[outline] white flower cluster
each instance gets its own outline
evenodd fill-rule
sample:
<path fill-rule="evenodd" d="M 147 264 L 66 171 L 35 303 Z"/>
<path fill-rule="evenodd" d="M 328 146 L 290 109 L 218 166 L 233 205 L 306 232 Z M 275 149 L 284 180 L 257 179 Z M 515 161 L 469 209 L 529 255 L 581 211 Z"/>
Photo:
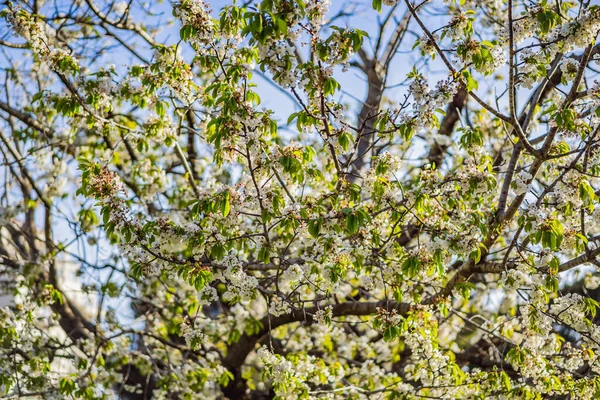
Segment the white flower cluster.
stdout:
<path fill-rule="evenodd" d="M 269 314 L 277 317 L 286 314 L 288 314 L 291 310 L 290 304 L 284 299 L 278 296 L 274 296 L 271 300 L 269 306 Z"/>
<path fill-rule="evenodd" d="M 530 88 L 536 83 L 540 82 L 547 74 L 539 68 L 542 66 L 546 69 L 550 68 L 550 63 L 559 53 L 564 54 L 586 46 L 594 41 L 600 26 L 600 10 L 596 7 L 589 7 L 582 10 L 578 16 L 555 27 L 543 38 L 547 44 L 538 48 L 525 48 L 520 50 L 519 57 L 522 62 L 519 68 L 519 83 L 525 87 Z M 542 10 L 535 6 L 513 23 L 513 37 L 516 45 L 536 34 L 536 28 L 541 23 L 537 16 Z M 578 61 L 568 56 L 561 60 L 560 69 L 566 82 L 573 80 L 579 69 Z M 498 31 L 498 38 L 503 45 L 508 44 L 508 25 Z"/>
<path fill-rule="evenodd" d="M 586 288 L 590 290 L 594 290 L 600 287 L 600 276 L 591 274 L 587 274 L 584 279 L 584 284 Z"/>
<path fill-rule="evenodd" d="M 524 208 L 523 208 L 521 212 L 523 216 L 527 219 L 527 221 L 531 223 L 532 230 L 536 230 L 538 226 L 542 225 L 546 220 L 548 218 L 548 214 L 544 210 L 543 208 L 539 207 L 534 204 L 529 204 Z"/>
<path fill-rule="evenodd" d="M 151 200 L 158 194 L 164 191 L 167 186 L 167 179 L 166 172 L 159 166 L 152 162 L 148 157 L 133 166 L 133 173 L 140 177 L 141 183 L 139 186 L 141 191 L 140 198 L 144 200 Z M 165 137 L 169 135 L 166 133 Z"/>
<path fill-rule="evenodd" d="M 415 101 L 413 105 L 414 111 L 414 115 L 410 118 L 415 124 L 415 129 L 426 128 L 433 128 L 433 116 L 436 110 L 447 105 L 452 99 L 458 88 L 458 83 L 450 80 L 444 80 L 438 81 L 434 90 L 430 90 L 425 77 L 421 75 L 416 75 L 410 85 L 409 90 Z"/>
<path fill-rule="evenodd" d="M 272 384 L 277 397 L 283 400 L 294 400 L 298 398 L 300 394 L 308 392 L 311 385 L 333 384 L 339 381 L 344 377 L 346 373 L 344 369 L 340 364 L 328 366 L 314 356 L 302 356 L 295 358 L 293 362 L 284 358 L 281 355 L 273 354 L 267 347 L 263 346 L 257 352 L 258 357 L 265 367 L 265 375 L 272 380 Z"/>
<path fill-rule="evenodd" d="M 163 143 L 168 138 L 175 138 L 176 134 L 173 123 L 169 114 L 165 114 L 165 116 L 161 117 L 155 114 L 154 114 L 147 118 L 147 121 L 144 126 L 145 133 L 147 138 L 149 138 L 158 143 Z"/>
<path fill-rule="evenodd" d="M 462 169 L 456 173 L 457 183 L 460 187 L 460 191 L 464 193 L 473 193 L 473 195 L 478 196 L 490 191 L 495 185 L 495 179 L 493 174 L 484 166 L 478 165 L 477 160 L 473 157 L 469 157 L 465 161 Z"/>
<path fill-rule="evenodd" d="M 101 69 L 93 75 L 96 79 L 86 79 L 86 76 L 81 75 L 78 80 L 81 87 L 85 88 L 86 96 L 88 99 L 92 99 L 92 106 L 96 109 L 103 111 L 108 111 L 112 110 L 114 98 L 115 95 L 118 95 L 118 87 L 114 84 L 111 76 L 114 72 L 114 66 Z"/>
<path fill-rule="evenodd" d="M 448 26 L 444 30 L 446 36 L 454 41 L 461 39 L 465 35 L 465 31 L 468 26 L 470 21 L 467 15 L 463 12 L 454 16 Z"/>
<path fill-rule="evenodd" d="M 332 315 L 332 307 L 328 305 L 325 309 L 319 310 L 314 314 L 313 318 L 317 324 L 327 324 L 327 319 L 331 321 Z"/>
<path fill-rule="evenodd" d="M 297 61 L 294 52 L 293 46 L 289 44 L 287 40 L 270 39 L 265 44 L 258 47 L 260 60 L 261 59 L 273 75 L 275 80 L 284 88 L 294 87 L 296 83 L 299 71 L 296 69 Z"/>
<path fill-rule="evenodd" d="M 559 318 L 561 322 L 565 323 L 570 327 L 575 329 L 579 332 L 587 332 L 590 328 L 588 323 L 586 323 L 586 305 L 585 298 L 579 294 L 569 293 L 567 294 L 556 298 L 549 308 L 549 313 Z"/>
<path fill-rule="evenodd" d="M 33 52 L 40 57 L 41 61 L 46 63 L 54 70 L 67 74 L 75 73 L 79 71 L 79 65 L 75 58 L 66 50 L 59 47 L 55 39 L 47 34 L 46 29 L 49 25 L 40 23 L 36 21 L 36 17 L 30 14 L 26 10 L 18 8 L 8 10 L 7 20 L 16 34 L 27 40 Z"/>
<path fill-rule="evenodd" d="M 578 48 L 583 48 L 594 42 L 600 27 L 600 7 L 588 7 L 582 9 L 578 16 L 565 24 L 557 26 L 548 36 L 548 42 L 558 41 L 564 38 L 561 44 L 563 46 L 560 51 L 564 53 L 572 51 Z M 557 53 L 559 51 L 557 44 L 551 45 L 553 52 L 555 48 Z"/>
<path fill-rule="evenodd" d="M 325 23 L 326 16 L 328 12 L 331 2 L 330 0 L 308 0 L 305 7 L 306 13 L 309 21 L 312 26 L 316 31 L 320 30 L 321 26 Z"/>
<path fill-rule="evenodd" d="M 561 60 L 560 68 L 563 77 L 566 81 L 570 81 L 574 80 L 579 70 L 579 63 L 575 58 L 566 57 Z"/>
<path fill-rule="evenodd" d="M 537 22 L 535 18 L 524 16 L 524 17 L 513 22 L 512 32 L 513 34 L 513 40 L 515 45 L 519 44 L 531 37 L 535 34 L 535 29 Z M 496 33 L 499 41 L 504 45 L 508 44 L 509 40 L 509 23 L 508 18 L 506 18 L 504 27 L 498 28 Z"/>
<path fill-rule="evenodd" d="M 374 195 L 380 185 L 379 184 L 382 180 L 386 182 L 396 181 L 395 174 L 400 167 L 401 163 L 399 157 L 388 152 L 384 152 L 377 157 L 374 157 L 371 162 L 371 167 L 364 177 L 363 184 L 363 188 L 369 189 L 372 193 Z M 398 190 L 392 193 L 388 193 L 388 198 L 394 199 L 402 195 L 401 190 Z"/>
<path fill-rule="evenodd" d="M 304 273 L 304 272 L 301 267 L 297 264 L 293 264 L 286 268 L 282 275 L 282 279 L 292 282 L 299 282 L 302 277 L 303 277 Z"/>
<path fill-rule="evenodd" d="M 434 44 L 427 35 L 423 35 L 419 40 L 419 47 L 423 54 L 428 55 L 431 57 L 435 56 L 437 51 Z M 433 36 L 435 43 L 439 42 L 439 38 L 440 39 L 438 34 L 434 34 Z"/>
<path fill-rule="evenodd" d="M 211 304 L 218 299 L 218 293 L 215 287 L 209 285 L 205 285 L 199 292 L 198 290 L 197 296 L 198 302 L 200 306 L 207 305 Z"/>
<path fill-rule="evenodd" d="M 514 193 L 518 196 L 526 194 L 530 190 L 531 186 L 531 182 L 533 177 L 531 174 L 524 170 L 517 173 L 513 181 L 513 187 Z"/>
<path fill-rule="evenodd" d="M 184 319 L 180 326 L 180 330 L 181 334 L 184 338 L 187 344 L 191 348 L 195 350 L 200 348 L 201 344 L 206 340 L 206 336 L 201 329 L 197 329 L 192 327 L 188 319 Z"/>
<path fill-rule="evenodd" d="M 197 50 L 199 50 L 214 40 L 215 28 L 214 20 L 210 14 L 210 6 L 205 2 L 201 0 L 184 0 L 174 4 L 173 12 L 175 17 L 180 19 L 184 28 L 188 26 L 193 28 L 193 33 L 189 39 L 189 43 Z"/>
<path fill-rule="evenodd" d="M 180 100 L 187 104 L 192 103 L 198 95 L 198 88 L 194 81 L 196 77 L 190 66 L 183 58 L 181 54 L 181 46 L 171 46 L 167 47 L 161 47 L 156 50 L 154 54 L 154 63 L 151 68 L 146 69 L 140 80 L 144 81 L 152 82 L 154 87 L 158 88 L 165 87 L 169 90 L 173 91 Z"/>
<path fill-rule="evenodd" d="M 545 73 L 540 73 L 539 65 L 548 65 L 548 53 L 538 51 L 533 48 L 524 48 L 519 54 L 520 63 L 519 68 L 519 82 L 522 86 L 530 89 L 535 84 L 540 82 L 546 75 Z"/>
<path fill-rule="evenodd" d="M 407 331 L 404 336 L 404 341 L 408 347 L 412 350 L 411 361 L 405 368 L 405 372 L 413 379 L 419 379 L 425 386 L 438 387 L 447 385 L 451 386 L 454 381 L 452 374 L 451 361 L 449 356 L 442 351 L 432 339 L 432 333 L 428 328 Z"/>
<path fill-rule="evenodd" d="M 517 289 L 530 288 L 535 284 L 539 285 L 543 282 L 540 282 L 541 277 L 535 273 L 528 265 L 523 263 L 524 264 L 518 264 L 516 268 L 512 268 L 502 273 L 502 284 L 507 288 L 517 290 Z"/>
<path fill-rule="evenodd" d="M 480 73 L 485 75 L 489 75 L 493 73 L 507 64 L 506 49 L 504 46 L 498 44 L 489 49 L 490 55 L 489 59 L 487 59 L 487 62 L 483 63 L 475 68 Z M 475 53 L 470 53 L 471 60 Z"/>
<path fill-rule="evenodd" d="M 256 294 L 256 289 L 259 283 L 256 277 L 247 274 L 243 269 L 241 261 L 233 253 L 229 253 L 220 262 L 227 267 L 224 271 L 216 271 L 214 274 L 214 279 L 221 279 L 228 282 L 227 290 L 222 296 L 223 300 L 228 301 L 232 301 L 238 298 L 243 301 L 250 300 L 254 298 Z"/>

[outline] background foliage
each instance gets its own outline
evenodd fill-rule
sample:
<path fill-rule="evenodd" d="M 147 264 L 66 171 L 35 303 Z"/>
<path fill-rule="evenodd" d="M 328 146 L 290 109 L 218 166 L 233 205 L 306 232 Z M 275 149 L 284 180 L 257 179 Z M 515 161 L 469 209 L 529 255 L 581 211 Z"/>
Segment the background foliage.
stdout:
<path fill-rule="evenodd" d="M 227 3 L 213 9 L 202 0 L 185 0 L 171 4 L 91 0 L 46 2 L 36 0 L 9 2 L 1 12 L 0 111 L 0 274 L 4 295 L 0 312 L 0 394 L 2 398 L 255 399 L 339 398 L 344 399 L 467 398 L 599 398 L 600 320 L 597 316 L 600 256 L 600 150 L 600 84 L 596 81 L 600 8 L 589 1 L 363 1 L 331 4 L 326 0 L 270 0 Z"/>

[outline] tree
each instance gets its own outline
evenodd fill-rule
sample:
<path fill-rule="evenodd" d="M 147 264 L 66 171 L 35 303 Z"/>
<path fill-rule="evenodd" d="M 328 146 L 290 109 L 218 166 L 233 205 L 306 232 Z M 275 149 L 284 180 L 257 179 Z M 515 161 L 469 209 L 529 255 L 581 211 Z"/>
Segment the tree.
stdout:
<path fill-rule="evenodd" d="M 331 7 L 329 0 L 272 0 L 232 2 L 212 11 L 203 0 L 183 0 L 172 5 L 88 0 L 44 2 L 35 0 L 9 2 L 3 10 L 0 146 L 0 275 L 10 301 L 0 309 L 0 391 L 3 398 L 243 399 L 566 398 L 591 399 L 600 397 L 600 319 L 597 315 L 600 259 L 600 84 L 593 79 L 598 75 L 600 8 L 589 1 L 395 1 L 349 2 Z M 79 278 L 65 278 L 75 261 Z"/>

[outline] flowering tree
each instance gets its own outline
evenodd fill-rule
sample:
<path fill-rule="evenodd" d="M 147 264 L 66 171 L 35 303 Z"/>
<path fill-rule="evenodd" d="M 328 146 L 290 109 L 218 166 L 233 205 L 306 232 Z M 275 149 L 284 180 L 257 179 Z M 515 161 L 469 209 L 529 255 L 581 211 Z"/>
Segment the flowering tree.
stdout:
<path fill-rule="evenodd" d="M 600 396 L 600 319 L 597 315 L 600 257 L 600 83 L 594 81 L 600 49 L 595 43 L 600 26 L 600 8 L 589 1 L 397 1 L 349 2 L 331 9 L 329 0 L 265 0 L 231 4 L 213 10 L 201 0 L 149 6 L 133 1 L 22 1 L 10 3 L 3 10 L 0 116 L 0 279 L 11 300 L 0 311 L 0 395 L 4 398 L 243 399 L 596 398 Z M 270 104 L 288 102 L 296 109 L 262 107 L 260 94 L 267 91 Z M 65 269 L 76 261 L 79 279 L 66 278 Z M 364 30 L 355 28 L 368 19 L 374 21 Z"/>

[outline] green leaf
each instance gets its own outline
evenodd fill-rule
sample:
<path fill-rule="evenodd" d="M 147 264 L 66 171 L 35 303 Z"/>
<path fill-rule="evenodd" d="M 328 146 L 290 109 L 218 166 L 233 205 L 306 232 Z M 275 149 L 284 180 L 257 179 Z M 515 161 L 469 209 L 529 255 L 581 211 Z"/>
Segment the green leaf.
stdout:
<path fill-rule="evenodd" d="M 597 312 L 597 308 L 600 307 L 599 303 L 594 299 L 589 297 L 585 297 L 584 299 L 585 303 L 585 309 L 587 314 L 588 314 L 593 318 L 596 316 Z"/>
<path fill-rule="evenodd" d="M 576 233 L 578 234 L 575 234 L 576 240 L 576 248 L 578 252 L 584 252 L 588 244 L 588 240 L 587 237 L 580 233 Z"/>
<path fill-rule="evenodd" d="M 410 278 L 413 278 L 420 272 L 422 264 L 420 259 L 416 256 L 412 256 L 412 257 L 407 258 L 402 265 L 402 273 Z"/>
<path fill-rule="evenodd" d="M 194 27 L 190 25 L 184 25 L 180 30 L 180 36 L 182 40 L 186 41 L 192 37 L 196 32 Z"/>
<path fill-rule="evenodd" d="M 340 84 L 334 79 L 333 78 L 329 78 L 325 81 L 323 90 L 325 95 L 332 95 L 334 94 L 336 90 L 340 88 Z"/>
<path fill-rule="evenodd" d="M 465 301 L 469 299 L 470 297 L 471 291 L 475 289 L 475 285 L 473 283 L 469 282 L 461 282 L 456 284 L 455 288 L 461 295 Z"/>
<path fill-rule="evenodd" d="M 464 79 L 465 77 L 466 84 L 466 88 L 467 92 L 470 92 L 478 89 L 478 83 L 472 76 L 469 71 L 466 70 L 462 72 Z"/>
<path fill-rule="evenodd" d="M 220 207 L 221 211 L 223 217 L 227 217 L 229 215 L 230 209 L 230 193 L 231 192 L 228 191 L 224 192 L 223 198 L 221 201 Z"/>
<path fill-rule="evenodd" d="M 587 180 L 580 181 L 579 190 L 579 195 L 585 206 L 589 207 L 593 212 L 593 203 L 597 198 L 594 188 L 590 184 Z"/>
<path fill-rule="evenodd" d="M 75 382 L 72 380 L 68 378 L 65 377 L 60 379 L 59 384 L 59 390 L 61 394 L 68 396 L 72 394 L 75 390 Z"/>
<path fill-rule="evenodd" d="M 223 258 L 225 254 L 225 249 L 223 245 L 219 244 L 214 244 L 216 245 L 213 245 L 210 251 L 211 257 L 216 260 L 219 260 Z"/>
<path fill-rule="evenodd" d="M 156 111 L 158 116 L 162 117 L 160 118 L 164 117 L 165 113 L 165 103 L 162 101 L 158 101 L 155 106 Z"/>
<path fill-rule="evenodd" d="M 32 103 L 33 103 L 39 100 L 43 97 L 44 93 L 44 91 L 40 91 L 34 95 L 32 99 Z"/>
<path fill-rule="evenodd" d="M 354 234 L 358 232 L 361 226 L 364 222 L 364 214 L 360 211 L 351 212 L 347 214 L 346 218 L 346 222 L 347 230 L 349 234 Z"/>
<path fill-rule="evenodd" d="M 228 370 L 224 370 L 223 374 L 221 376 L 218 381 L 219 385 L 223 387 L 227 387 L 230 382 L 233 381 L 234 377 L 234 375 Z"/>
<path fill-rule="evenodd" d="M 258 255 L 258 259 L 264 262 L 265 263 L 269 263 L 270 261 L 270 250 L 268 246 L 265 246 L 261 248 Z"/>
<path fill-rule="evenodd" d="M 350 137 L 348 133 L 344 132 L 338 136 L 338 141 L 343 150 L 346 151 L 348 150 L 350 142 Z"/>
<path fill-rule="evenodd" d="M 294 113 L 293 113 L 289 116 L 287 121 L 287 125 L 289 125 L 297 118 L 300 113 L 301 112 L 296 112 Z"/>
<path fill-rule="evenodd" d="M 288 31 L 287 23 L 282 19 L 277 18 L 275 21 L 276 21 L 277 27 L 279 32 L 284 35 L 287 35 Z"/>
<path fill-rule="evenodd" d="M 547 288 L 549 292 L 555 293 L 559 290 L 559 285 L 558 281 L 555 277 L 547 276 L 545 280 L 545 284 L 546 290 Z"/>
<path fill-rule="evenodd" d="M 322 218 L 317 218 L 319 219 L 314 219 L 309 221 L 308 224 L 308 230 L 311 235 L 316 239 L 319 235 L 321 228 L 322 222 Z"/>
<path fill-rule="evenodd" d="M 384 341 L 388 342 L 393 340 L 399 336 L 399 329 L 395 326 L 389 326 L 383 333 L 383 337 Z"/>

